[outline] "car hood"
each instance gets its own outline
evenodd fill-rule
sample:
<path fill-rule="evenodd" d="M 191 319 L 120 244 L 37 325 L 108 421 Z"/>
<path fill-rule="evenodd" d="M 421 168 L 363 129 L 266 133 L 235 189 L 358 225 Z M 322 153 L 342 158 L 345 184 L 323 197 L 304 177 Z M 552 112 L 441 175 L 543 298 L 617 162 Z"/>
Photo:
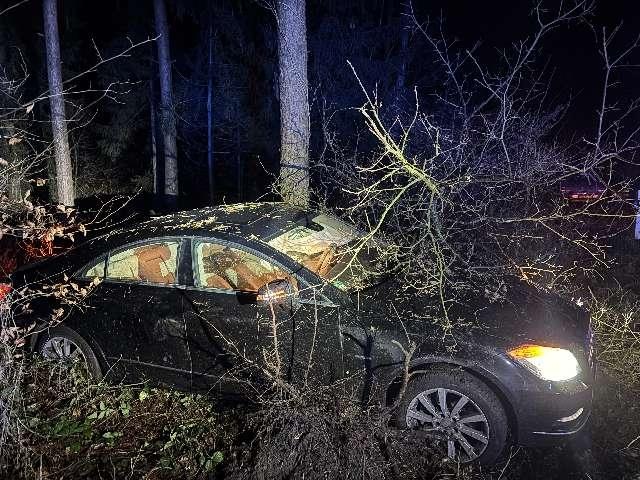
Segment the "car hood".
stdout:
<path fill-rule="evenodd" d="M 386 329 L 390 323 L 414 336 L 450 333 L 453 339 L 502 348 L 508 348 L 524 343 L 532 342 L 552 346 L 583 345 L 589 333 L 589 316 L 586 310 L 568 301 L 556 293 L 539 289 L 513 277 L 507 277 L 496 292 L 485 287 L 477 286 L 457 295 L 457 300 L 447 303 L 447 317 L 445 316 L 439 299 L 412 289 L 403 288 L 397 281 L 388 281 L 359 293 L 358 303 L 360 311 L 368 317 L 385 318 Z M 454 328 L 448 330 L 444 328 L 447 318 Z"/>

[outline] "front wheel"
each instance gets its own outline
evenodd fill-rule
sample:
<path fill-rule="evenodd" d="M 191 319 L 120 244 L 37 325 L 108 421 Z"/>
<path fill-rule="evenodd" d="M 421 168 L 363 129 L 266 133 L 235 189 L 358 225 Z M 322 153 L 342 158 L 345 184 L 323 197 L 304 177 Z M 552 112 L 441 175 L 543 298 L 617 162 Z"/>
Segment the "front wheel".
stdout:
<path fill-rule="evenodd" d="M 422 431 L 429 434 L 436 444 L 442 447 L 447 456 L 453 460 L 461 463 L 476 462 L 488 465 L 496 462 L 507 445 L 508 423 L 507 416 L 499 399 L 489 387 L 476 377 L 462 370 L 455 369 L 435 368 L 413 378 L 409 383 L 395 415 L 395 422 L 398 427 Z"/>
<path fill-rule="evenodd" d="M 70 367 L 78 365 L 87 372 L 89 376 L 98 381 L 102 379 L 102 372 L 99 361 L 89 344 L 75 331 L 67 327 L 61 326 L 57 326 L 44 331 L 38 342 L 36 350 L 47 360 L 59 363 L 61 366 Z"/>

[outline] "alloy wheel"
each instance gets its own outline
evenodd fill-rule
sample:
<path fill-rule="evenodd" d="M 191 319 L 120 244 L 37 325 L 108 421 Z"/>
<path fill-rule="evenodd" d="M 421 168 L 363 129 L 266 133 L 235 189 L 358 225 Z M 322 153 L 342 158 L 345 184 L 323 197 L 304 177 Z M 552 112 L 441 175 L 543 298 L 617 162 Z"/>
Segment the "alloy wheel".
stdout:
<path fill-rule="evenodd" d="M 86 363 L 86 359 L 82 351 L 76 343 L 69 339 L 64 337 L 51 337 L 46 341 L 42 347 L 41 352 L 46 359 L 60 361 L 67 363 L 79 361 Z"/>
<path fill-rule="evenodd" d="M 485 415 L 475 402 L 465 395 L 455 390 L 444 388 L 435 388 L 421 392 L 412 399 L 406 411 L 406 423 L 407 427 L 430 433 L 438 443 L 446 443 L 447 457 L 463 463 L 469 462 L 479 457 L 485 450 L 489 442 L 489 424 Z"/>

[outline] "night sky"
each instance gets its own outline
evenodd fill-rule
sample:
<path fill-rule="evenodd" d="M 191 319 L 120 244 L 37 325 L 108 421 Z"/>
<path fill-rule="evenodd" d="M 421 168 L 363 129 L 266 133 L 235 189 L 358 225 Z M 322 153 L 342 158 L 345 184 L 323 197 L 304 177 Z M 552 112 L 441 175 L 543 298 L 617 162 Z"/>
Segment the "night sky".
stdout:
<path fill-rule="evenodd" d="M 609 32 L 619 26 L 620 30 L 612 47 L 619 50 L 628 47 L 640 33 L 640 3 L 632 0 L 593 1 L 593 14 L 588 18 L 589 24 L 573 22 L 570 26 L 562 25 L 544 39 L 537 61 L 538 67 L 546 69 L 552 86 L 551 90 L 560 103 L 571 97 L 574 99 L 565 124 L 567 130 L 587 134 L 593 126 L 594 111 L 598 108 L 602 93 L 603 63 L 599 46 L 601 42 L 603 26 Z M 499 0 L 476 1 L 472 0 L 414 0 L 412 4 L 420 19 L 433 25 L 444 19 L 444 33 L 448 38 L 457 40 L 456 44 L 466 50 L 479 42 L 478 56 L 490 64 L 496 62 L 499 51 L 511 48 L 514 43 L 531 37 L 538 25 L 531 9 L 539 2 Z M 631 67 L 625 71 L 625 79 L 633 78 L 638 80 L 625 82 L 624 88 L 615 90 L 628 99 L 640 94 L 640 74 Z M 550 14 L 562 4 L 566 7 L 570 2 L 555 1 L 542 2 Z M 640 51 L 630 58 L 640 64 Z M 393 3 L 402 4 L 406 2 L 399 0 Z"/>
<path fill-rule="evenodd" d="M 563 123 L 565 135 L 591 135 L 595 124 L 595 116 L 602 96 L 603 63 L 599 48 L 603 26 L 609 31 L 621 26 L 612 47 L 621 49 L 631 44 L 640 33 L 640 2 L 624 0 L 594 2 L 593 14 L 590 18 L 591 25 L 573 23 L 569 26 L 561 26 L 544 40 L 537 62 L 539 67 L 545 67 L 551 80 L 551 94 L 559 102 L 565 102 L 572 96 L 572 104 Z M 534 2 L 493 0 L 480 2 L 464 0 L 438 0 L 432 1 L 414 2 L 426 9 L 428 17 L 436 20 L 441 12 L 445 20 L 446 32 L 459 39 L 468 49 L 477 41 L 482 42 L 478 53 L 490 62 L 495 61 L 497 51 L 510 48 L 514 42 L 530 37 L 536 27 L 536 19 L 531 13 Z M 625 86 L 616 88 L 615 93 L 626 99 L 635 98 L 640 92 L 640 71 L 631 68 L 624 71 Z M 542 2 L 550 12 L 559 5 L 558 1 Z M 635 63 L 640 63 L 640 52 L 635 53 Z"/>

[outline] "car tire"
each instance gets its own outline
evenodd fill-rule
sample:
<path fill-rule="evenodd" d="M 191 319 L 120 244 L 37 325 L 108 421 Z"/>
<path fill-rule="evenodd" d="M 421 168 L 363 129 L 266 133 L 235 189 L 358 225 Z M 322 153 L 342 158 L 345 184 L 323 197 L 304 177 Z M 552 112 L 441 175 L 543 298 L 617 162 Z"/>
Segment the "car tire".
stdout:
<path fill-rule="evenodd" d="M 94 381 L 100 381 L 103 377 L 102 369 L 99 361 L 93 350 L 82 336 L 70 328 L 63 326 L 57 326 L 48 329 L 39 335 L 36 351 L 44 357 L 52 360 L 56 360 L 55 354 L 58 360 L 70 360 L 72 355 L 77 356 L 81 354 L 88 372 Z M 70 350 L 69 355 L 64 355 L 67 346 Z"/>
<path fill-rule="evenodd" d="M 445 447 L 447 456 L 462 463 L 475 462 L 485 465 L 491 465 L 500 458 L 508 443 L 508 419 L 502 403 L 495 393 L 481 380 L 463 369 L 454 367 L 450 368 L 434 367 L 412 377 L 394 415 L 394 422 L 399 428 L 428 431 L 435 436 L 435 442 Z M 442 391 L 448 415 L 442 414 L 441 401 Z M 458 401 L 462 406 L 456 412 Z M 471 446 L 472 454 L 468 453 Z M 434 413 L 440 415 L 438 419 Z M 453 455 L 451 448 L 453 441 Z"/>

